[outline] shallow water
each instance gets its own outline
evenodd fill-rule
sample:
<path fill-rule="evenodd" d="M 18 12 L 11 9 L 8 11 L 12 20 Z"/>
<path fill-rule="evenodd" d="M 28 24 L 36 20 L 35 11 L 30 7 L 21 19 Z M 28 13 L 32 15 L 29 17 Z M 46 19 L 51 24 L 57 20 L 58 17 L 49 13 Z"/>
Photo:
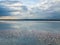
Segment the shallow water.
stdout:
<path fill-rule="evenodd" d="M 22 30 L 36 30 L 45 31 L 49 31 L 53 32 L 51 31 L 58 32 L 60 31 L 60 22 L 59 21 L 57 22 L 51 21 L 53 22 L 45 21 L 47 22 L 39 21 L 35 22 L 37 21 L 0 21 L 0 30 L 17 30 L 15 29 Z"/>
<path fill-rule="evenodd" d="M 59 45 L 60 43 L 60 33 L 59 35 L 60 29 L 60 22 L 43 22 L 37 21 L 39 22 L 33 21 L 0 21 L 0 45 L 51 45 L 49 44 L 54 45 Z"/>

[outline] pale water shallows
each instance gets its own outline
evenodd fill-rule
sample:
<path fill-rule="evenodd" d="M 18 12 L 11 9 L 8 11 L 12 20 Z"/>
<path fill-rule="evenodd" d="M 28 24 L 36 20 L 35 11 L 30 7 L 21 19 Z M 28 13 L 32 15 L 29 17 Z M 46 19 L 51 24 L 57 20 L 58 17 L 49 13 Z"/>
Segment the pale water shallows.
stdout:
<path fill-rule="evenodd" d="M 38 22 L 34 21 L 0 21 L 0 45 L 59 45 L 60 43 L 60 32 L 59 34 L 60 30 L 60 22 L 44 22 L 36 21 Z"/>

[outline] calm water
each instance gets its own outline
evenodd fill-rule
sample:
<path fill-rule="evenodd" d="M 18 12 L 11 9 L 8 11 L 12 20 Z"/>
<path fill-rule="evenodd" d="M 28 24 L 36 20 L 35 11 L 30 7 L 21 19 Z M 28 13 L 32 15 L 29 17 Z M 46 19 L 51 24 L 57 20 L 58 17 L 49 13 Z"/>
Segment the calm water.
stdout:
<path fill-rule="evenodd" d="M 36 21 L 38 22 L 34 21 L 0 21 L 0 30 L 17 30 L 15 29 L 22 30 L 35 30 L 46 31 L 50 31 L 59 32 L 60 30 L 60 22 L 45 22 L 41 21 L 43 22 Z"/>
<path fill-rule="evenodd" d="M 59 31 L 60 33 L 60 22 L 41 22 L 37 21 L 39 22 L 35 22 L 31 21 L 33 22 L 29 21 L 30 22 L 26 21 L 0 21 L 0 45 L 51 45 L 49 44 L 54 45 L 59 45 L 60 43 L 60 39 L 59 39 L 60 37 L 58 36 L 60 36 Z M 55 37 L 59 37 L 59 38 L 57 38 Z M 58 40 L 58 43 L 55 42 L 57 42 Z M 56 41 L 54 40 L 56 39 Z M 49 36 L 50 36 L 50 37 L 49 38 Z"/>

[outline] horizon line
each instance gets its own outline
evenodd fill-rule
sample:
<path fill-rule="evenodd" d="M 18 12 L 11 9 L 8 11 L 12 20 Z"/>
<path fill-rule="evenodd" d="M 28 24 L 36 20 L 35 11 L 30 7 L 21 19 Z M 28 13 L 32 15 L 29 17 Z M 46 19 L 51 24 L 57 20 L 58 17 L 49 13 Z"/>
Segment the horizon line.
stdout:
<path fill-rule="evenodd" d="M 0 21 L 60 21 L 60 19 L 0 19 Z"/>

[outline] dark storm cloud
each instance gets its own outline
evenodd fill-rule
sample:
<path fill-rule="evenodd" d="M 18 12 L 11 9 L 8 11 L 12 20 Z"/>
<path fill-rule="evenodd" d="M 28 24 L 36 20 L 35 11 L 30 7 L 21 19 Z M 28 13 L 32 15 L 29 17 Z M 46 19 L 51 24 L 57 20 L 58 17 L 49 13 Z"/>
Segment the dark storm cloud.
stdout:
<path fill-rule="evenodd" d="M 60 12 L 55 12 L 55 11 L 51 13 L 48 15 L 52 15 L 49 17 L 47 18 L 54 19 L 60 19 Z"/>
<path fill-rule="evenodd" d="M 0 5 L 0 16 L 7 16 L 11 15 L 8 8 L 3 5 Z"/>

